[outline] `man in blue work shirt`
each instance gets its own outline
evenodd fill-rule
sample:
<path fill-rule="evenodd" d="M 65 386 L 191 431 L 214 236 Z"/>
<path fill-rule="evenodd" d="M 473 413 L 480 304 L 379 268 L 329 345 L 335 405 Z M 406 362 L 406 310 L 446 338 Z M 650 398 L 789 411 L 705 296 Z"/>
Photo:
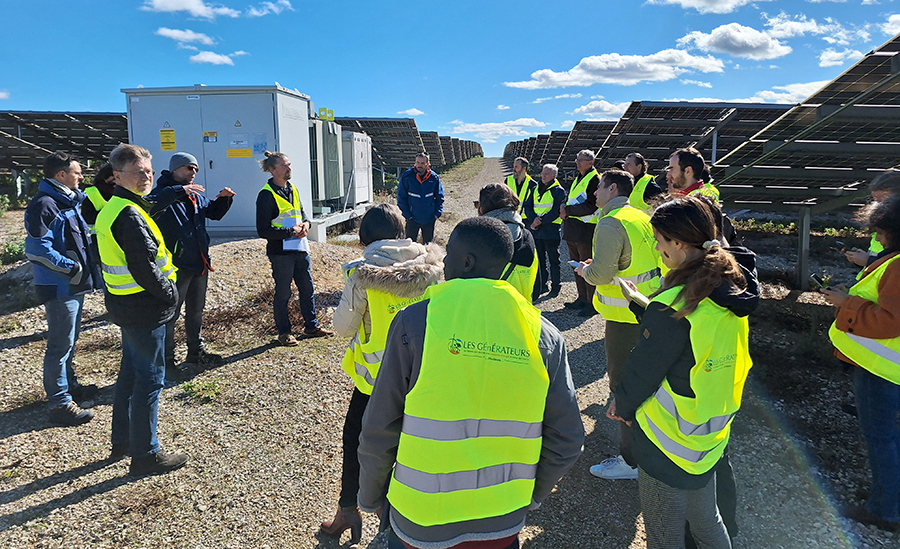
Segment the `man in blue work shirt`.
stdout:
<path fill-rule="evenodd" d="M 406 236 L 414 241 L 417 240 L 419 231 L 421 228 L 423 243 L 427 244 L 433 240 L 436 219 L 442 215 L 444 196 L 442 186 L 438 175 L 430 169 L 429 157 L 425 152 L 421 152 L 416 155 L 414 167 L 406 171 L 399 180 L 397 194 L 397 203 L 406 221 Z"/>

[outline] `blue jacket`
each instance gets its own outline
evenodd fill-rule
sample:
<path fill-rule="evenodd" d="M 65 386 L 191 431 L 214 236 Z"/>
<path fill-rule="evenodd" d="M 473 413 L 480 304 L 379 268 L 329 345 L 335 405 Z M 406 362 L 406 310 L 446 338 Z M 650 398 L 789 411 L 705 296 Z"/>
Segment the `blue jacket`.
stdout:
<path fill-rule="evenodd" d="M 443 189 L 438 175 L 433 171 L 429 170 L 424 181 L 420 181 L 415 168 L 410 168 L 401 177 L 398 184 L 397 197 L 397 204 L 406 220 L 412 219 L 421 225 L 431 224 L 434 220 L 442 215 L 444 199 Z"/>
<path fill-rule="evenodd" d="M 152 204 L 150 214 L 162 232 L 167 247 L 172 254 L 174 263 L 179 270 L 196 274 L 204 274 L 210 266 L 209 246 L 210 238 L 206 229 L 206 219 L 221 220 L 232 205 L 232 197 L 220 197 L 211 202 L 205 195 L 194 195 L 196 206 L 180 184 L 172 176 L 171 172 L 164 170 L 157 181 L 157 186 L 144 198 Z"/>
<path fill-rule="evenodd" d="M 26 231 L 25 248 L 26 256 L 34 266 L 33 280 L 38 301 L 43 304 L 57 297 L 67 297 L 85 293 L 93 289 L 96 282 L 92 276 L 95 268 L 89 250 L 88 228 L 80 214 L 80 206 L 87 196 L 77 189 L 75 198 L 67 197 L 46 179 L 39 182 L 37 194 L 30 202 L 25 211 L 25 223 Z"/>

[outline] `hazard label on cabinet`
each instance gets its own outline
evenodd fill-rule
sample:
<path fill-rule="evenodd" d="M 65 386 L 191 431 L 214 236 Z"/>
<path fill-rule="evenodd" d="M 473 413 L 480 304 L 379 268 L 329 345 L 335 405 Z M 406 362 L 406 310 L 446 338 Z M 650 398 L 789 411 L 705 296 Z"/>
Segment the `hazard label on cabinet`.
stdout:
<path fill-rule="evenodd" d="M 175 129 L 160 129 L 160 151 L 175 151 L 177 150 L 176 146 Z"/>

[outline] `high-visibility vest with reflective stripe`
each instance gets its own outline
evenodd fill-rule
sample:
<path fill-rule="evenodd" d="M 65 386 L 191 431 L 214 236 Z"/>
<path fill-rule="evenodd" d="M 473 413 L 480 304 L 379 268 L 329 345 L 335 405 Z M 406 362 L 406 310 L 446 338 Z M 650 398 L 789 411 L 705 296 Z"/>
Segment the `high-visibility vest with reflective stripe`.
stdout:
<path fill-rule="evenodd" d="M 631 311 L 618 283 L 618 278 L 632 281 L 643 295 L 652 295 L 660 286 L 660 255 L 655 249 L 656 241 L 647 214 L 629 205 L 609 212 L 603 217 L 613 217 L 622 223 L 631 246 L 631 262 L 627 268 L 617 273 L 611 284 L 596 286 L 593 298 L 593 304 L 596 311 L 602 315 L 605 320 L 633 324 L 638 324 L 637 318 Z"/>
<path fill-rule="evenodd" d="M 700 187 L 690 192 L 687 196 L 699 194 L 711 197 L 718 201 L 720 197 L 720 193 L 717 187 L 715 187 L 712 183 L 704 181 Z"/>
<path fill-rule="evenodd" d="M 172 261 L 171 255 L 166 248 L 163 236 L 154 220 L 140 206 L 125 198 L 117 196 L 113 196 L 98 214 L 96 222 L 98 247 L 101 261 L 102 274 L 107 290 L 113 295 L 126 295 L 139 293 L 146 290 L 139 286 L 128 269 L 125 253 L 116 241 L 111 232 L 112 223 L 125 208 L 132 207 L 143 217 L 157 243 L 157 251 L 155 261 L 162 274 L 174 282 L 176 278 L 176 269 Z"/>
<path fill-rule="evenodd" d="M 357 334 L 353 337 L 343 359 L 341 366 L 354 382 L 357 388 L 364 394 L 371 394 L 380 367 L 384 352 L 388 330 L 397 312 L 407 306 L 422 300 L 423 296 L 401 298 L 387 292 L 373 289 L 366 289 L 367 300 L 371 323 L 371 333 L 367 336 L 365 332 L 365 324 L 361 322 Z"/>
<path fill-rule="evenodd" d="M 531 184 L 532 180 L 531 176 L 526 174 L 524 181 L 523 181 L 521 190 L 517 190 L 518 183 L 515 179 L 514 175 L 509 175 L 506 179 L 506 184 L 517 196 L 520 202 L 519 211 L 521 212 L 524 208 L 524 204 L 527 197 L 529 187 Z"/>
<path fill-rule="evenodd" d="M 538 267 L 537 253 L 535 252 L 533 260 L 529 266 L 508 264 L 506 269 L 512 267 L 512 271 L 506 280 L 530 302 L 533 292 L 535 281 L 537 277 Z"/>
<path fill-rule="evenodd" d="M 653 176 L 645 173 L 640 179 L 636 181 L 633 189 L 629 197 L 629 203 L 634 207 L 648 213 L 652 208 L 643 199 L 644 194 L 649 183 L 654 180 Z"/>
<path fill-rule="evenodd" d="M 592 178 L 599 176 L 596 170 L 592 169 L 576 182 L 575 181 L 569 191 L 567 205 L 575 205 L 594 200 L 594 197 L 587 196 L 587 189 Z M 596 224 L 598 220 L 598 211 L 589 215 L 578 217 L 577 218 L 586 223 L 591 223 Z"/>
<path fill-rule="evenodd" d="M 690 373 L 690 385 L 696 397 L 681 396 L 673 391 L 668 380 L 664 380 L 656 393 L 643 403 L 636 412 L 636 420 L 645 435 L 673 462 L 689 474 L 697 475 L 705 473 L 717 464 L 728 443 L 732 419 L 740 407 L 743 388 L 752 363 L 748 350 L 748 321 L 746 317 L 739 317 L 705 297 L 695 311 L 686 316 L 690 326 L 690 338 L 695 364 Z M 677 311 L 684 303 L 674 302 L 682 286 L 677 286 L 659 294 L 652 301 L 668 305 Z"/>
<path fill-rule="evenodd" d="M 97 212 L 99 213 L 107 203 L 106 199 L 102 195 L 98 188 L 95 186 L 89 186 L 84 191 Z M 95 235 L 96 231 L 95 224 L 87 224 L 89 234 Z"/>
<path fill-rule="evenodd" d="M 836 348 L 855 363 L 872 373 L 895 384 L 900 384 L 900 337 L 888 339 L 872 339 L 839 330 L 834 322 L 829 330 L 829 337 Z M 858 296 L 878 305 L 878 286 L 883 275 L 888 266 L 900 257 L 900 254 L 892 256 L 848 290 L 850 295 Z"/>
<path fill-rule="evenodd" d="M 263 190 L 267 190 L 272 194 L 279 209 L 279 214 L 271 221 L 271 225 L 276 228 L 291 227 L 297 224 L 305 221 L 302 216 L 302 212 L 298 189 L 296 185 L 292 184 L 292 203 L 285 200 L 268 182 L 263 186 Z M 283 223 L 289 219 L 294 220 L 294 223 L 288 224 Z"/>
<path fill-rule="evenodd" d="M 884 250 L 884 247 L 878 242 L 876 237 L 876 233 L 873 233 L 870 240 L 870 244 L 868 249 L 868 253 L 870 258 L 876 256 Z M 856 280 L 860 280 L 863 278 L 865 271 L 865 267 L 859 271 L 859 272 L 856 276 Z"/>
<path fill-rule="evenodd" d="M 507 282 L 480 279 L 455 279 L 428 288 L 424 298 L 429 299 L 421 370 L 414 386 L 407 395 L 394 472 L 387 497 L 398 512 L 417 525 L 432 526 L 504 515 L 530 505 L 542 443 L 542 428 L 549 378 L 538 347 L 541 329 L 540 313 Z"/>
<path fill-rule="evenodd" d="M 561 187 L 558 180 L 554 180 L 547 188 L 545 192 L 539 194 L 537 188 L 535 190 L 533 194 L 534 206 L 534 213 L 539 216 L 550 212 L 554 203 L 551 191 L 552 187 Z M 562 220 L 559 216 L 551 223 L 556 224 L 561 224 Z"/>

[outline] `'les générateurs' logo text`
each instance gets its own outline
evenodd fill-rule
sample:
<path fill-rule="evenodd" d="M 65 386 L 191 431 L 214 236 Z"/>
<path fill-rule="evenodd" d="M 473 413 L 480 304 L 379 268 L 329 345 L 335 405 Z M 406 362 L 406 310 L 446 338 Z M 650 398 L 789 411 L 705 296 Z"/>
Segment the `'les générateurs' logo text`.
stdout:
<path fill-rule="evenodd" d="M 454 335 L 449 341 L 448 348 L 449 352 L 454 355 L 459 355 L 486 356 L 492 358 L 498 358 L 527 359 L 532 355 L 528 349 L 498 343 L 469 341 L 458 338 Z"/>

